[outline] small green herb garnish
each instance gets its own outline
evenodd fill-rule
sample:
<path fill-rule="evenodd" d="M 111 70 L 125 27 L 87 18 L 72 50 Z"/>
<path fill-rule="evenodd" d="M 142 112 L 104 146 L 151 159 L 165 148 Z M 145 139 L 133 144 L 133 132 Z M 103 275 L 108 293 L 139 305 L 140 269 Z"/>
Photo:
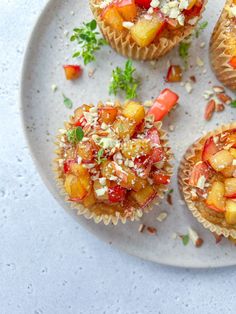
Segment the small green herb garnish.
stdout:
<path fill-rule="evenodd" d="M 232 108 L 236 108 L 236 100 L 233 100 L 230 104 L 230 105 Z"/>
<path fill-rule="evenodd" d="M 112 79 L 111 83 L 109 87 L 109 93 L 112 94 L 116 95 L 120 91 L 124 91 L 126 95 L 126 99 L 133 99 L 137 97 L 137 89 L 140 83 L 138 79 L 134 78 L 133 74 L 136 70 L 133 66 L 132 61 L 128 60 L 125 65 L 125 69 L 124 70 L 119 67 L 117 67 L 113 70 L 112 75 Z"/>
<path fill-rule="evenodd" d="M 98 164 L 99 165 L 103 162 L 107 160 L 108 159 L 104 157 L 103 159 L 104 149 L 100 149 L 97 154 L 97 158 L 96 161 Z"/>
<path fill-rule="evenodd" d="M 201 23 L 200 23 L 196 29 L 195 34 L 196 38 L 200 38 L 199 37 L 204 30 L 208 25 L 208 23 L 209 22 L 205 21 Z"/>
<path fill-rule="evenodd" d="M 82 57 L 85 65 L 95 60 L 95 58 L 94 53 L 99 50 L 100 50 L 101 46 L 105 45 L 106 41 L 102 38 L 98 38 L 99 32 L 96 31 L 97 25 L 97 21 L 93 20 L 87 23 L 83 23 L 83 26 L 80 28 L 76 28 L 73 30 L 73 34 L 70 39 L 72 42 L 77 40 L 78 43 L 80 47 L 80 50 L 74 53 L 72 57 Z"/>
<path fill-rule="evenodd" d="M 79 142 L 83 139 L 84 135 L 83 129 L 80 127 L 76 127 L 78 128 L 71 129 L 67 131 L 67 138 L 69 142 L 75 144 Z"/>
<path fill-rule="evenodd" d="M 71 109 L 73 106 L 73 102 L 70 100 L 72 99 L 70 99 L 63 94 L 62 93 L 64 100 L 64 105 L 69 109 Z"/>
<path fill-rule="evenodd" d="M 182 238 L 183 245 L 186 246 L 189 242 L 189 235 L 187 234 L 185 235 L 183 235 Z"/>
<path fill-rule="evenodd" d="M 189 68 L 188 67 L 188 63 L 189 51 L 191 44 L 191 42 L 181 42 L 179 45 L 179 55 L 183 60 L 185 69 Z"/>
<path fill-rule="evenodd" d="M 174 189 L 170 189 L 170 190 L 166 193 L 171 194 L 174 192 Z"/>

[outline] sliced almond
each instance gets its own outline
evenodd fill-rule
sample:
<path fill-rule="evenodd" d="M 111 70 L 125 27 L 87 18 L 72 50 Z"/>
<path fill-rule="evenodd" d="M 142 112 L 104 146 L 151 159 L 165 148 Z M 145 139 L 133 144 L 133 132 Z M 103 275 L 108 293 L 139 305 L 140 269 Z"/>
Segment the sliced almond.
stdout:
<path fill-rule="evenodd" d="M 232 98 L 224 93 L 219 93 L 218 95 L 217 93 L 217 98 L 222 102 L 225 104 L 228 104 L 232 102 Z"/>
<path fill-rule="evenodd" d="M 215 110 L 217 112 L 221 112 L 225 110 L 225 106 L 222 104 L 217 104 Z"/>
<path fill-rule="evenodd" d="M 207 103 L 207 105 L 205 109 L 205 113 L 204 118 L 205 116 L 205 120 L 209 121 L 211 119 L 213 114 L 215 110 L 216 104 L 214 100 L 213 99 L 211 100 Z"/>

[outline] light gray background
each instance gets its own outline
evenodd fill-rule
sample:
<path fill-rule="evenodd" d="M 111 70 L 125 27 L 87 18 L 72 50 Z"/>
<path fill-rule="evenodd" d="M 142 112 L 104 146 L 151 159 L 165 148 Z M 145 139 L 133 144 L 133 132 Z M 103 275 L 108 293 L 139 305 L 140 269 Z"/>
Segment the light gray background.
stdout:
<path fill-rule="evenodd" d="M 101 242 L 82 228 L 61 209 L 44 186 L 36 171 L 29 154 L 21 129 L 18 100 L 20 69 L 27 40 L 37 17 L 47 1 L 37 0 L 0 0 L 0 68 L 1 72 L 0 91 L 1 106 L 0 111 L 0 229 L 0 314 L 31 313 L 35 314 L 100 313 L 144 314 L 152 313 L 236 313 L 236 292 L 236 268 L 197 271 L 176 269 L 160 266 L 131 257 Z"/>

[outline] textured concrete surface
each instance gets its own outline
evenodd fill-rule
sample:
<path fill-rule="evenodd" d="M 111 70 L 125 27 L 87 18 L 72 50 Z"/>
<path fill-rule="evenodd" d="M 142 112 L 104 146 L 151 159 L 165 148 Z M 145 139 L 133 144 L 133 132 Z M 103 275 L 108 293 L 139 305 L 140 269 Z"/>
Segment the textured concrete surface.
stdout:
<path fill-rule="evenodd" d="M 0 89 L 1 106 L 0 111 L 0 214 L 0 314 L 30 314 L 105 313 L 138 314 L 155 313 L 235 313 L 236 303 L 235 295 L 236 285 L 236 268 L 199 271 L 169 268 L 149 263 L 127 255 L 101 242 L 84 230 L 61 209 L 46 189 L 38 175 L 29 154 L 22 132 L 18 104 L 19 79 L 21 65 L 27 39 L 38 15 L 46 2 L 41 0 L 0 0 L 0 70 L 1 74 Z"/>

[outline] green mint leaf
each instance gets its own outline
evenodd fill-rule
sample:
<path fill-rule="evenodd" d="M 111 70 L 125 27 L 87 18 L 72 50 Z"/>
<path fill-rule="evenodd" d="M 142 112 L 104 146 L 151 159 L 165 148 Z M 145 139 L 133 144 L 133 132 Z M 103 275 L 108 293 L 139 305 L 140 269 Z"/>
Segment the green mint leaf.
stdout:
<path fill-rule="evenodd" d="M 138 79 L 137 79 L 133 76 L 136 69 L 134 68 L 131 60 L 128 60 L 125 65 L 125 68 L 123 69 L 119 67 L 117 67 L 113 70 L 112 75 L 112 79 L 109 88 L 109 94 L 113 94 L 116 95 L 121 91 L 125 92 L 126 98 L 127 99 L 133 99 L 137 97 L 137 87 L 138 89 L 140 83 Z"/>
<path fill-rule="evenodd" d="M 79 142 L 83 139 L 84 135 L 84 133 L 81 127 L 76 127 L 78 128 L 71 129 L 67 131 L 67 138 L 70 143 L 75 144 Z"/>
<path fill-rule="evenodd" d="M 64 104 L 68 109 L 72 109 L 73 105 L 73 102 L 70 100 L 72 99 L 70 99 L 63 94 L 62 93 L 64 100 Z"/>
<path fill-rule="evenodd" d="M 166 193 L 171 194 L 174 192 L 174 189 L 170 189 L 170 190 Z"/>
<path fill-rule="evenodd" d="M 236 108 L 236 100 L 233 100 L 230 104 L 230 105 L 232 108 Z"/>
<path fill-rule="evenodd" d="M 95 55 L 94 55 L 96 51 L 100 50 L 101 47 L 106 44 L 106 41 L 102 38 L 98 38 L 99 33 L 95 31 L 97 27 L 97 22 L 94 20 L 91 21 L 83 24 L 81 28 L 76 28 L 73 30 L 73 34 L 70 39 L 72 41 L 77 41 L 77 42 L 79 46 L 79 50 L 73 54 L 73 58 L 80 57 L 82 57 L 85 65 L 95 60 Z"/>
<path fill-rule="evenodd" d="M 187 234 L 183 236 L 182 237 L 182 241 L 184 246 L 188 246 L 187 245 L 189 242 L 189 235 Z"/>
<path fill-rule="evenodd" d="M 97 154 L 97 158 L 96 161 L 99 165 L 100 164 L 106 160 L 108 159 L 106 158 L 102 158 L 102 157 L 104 153 L 104 149 L 100 149 Z"/>

